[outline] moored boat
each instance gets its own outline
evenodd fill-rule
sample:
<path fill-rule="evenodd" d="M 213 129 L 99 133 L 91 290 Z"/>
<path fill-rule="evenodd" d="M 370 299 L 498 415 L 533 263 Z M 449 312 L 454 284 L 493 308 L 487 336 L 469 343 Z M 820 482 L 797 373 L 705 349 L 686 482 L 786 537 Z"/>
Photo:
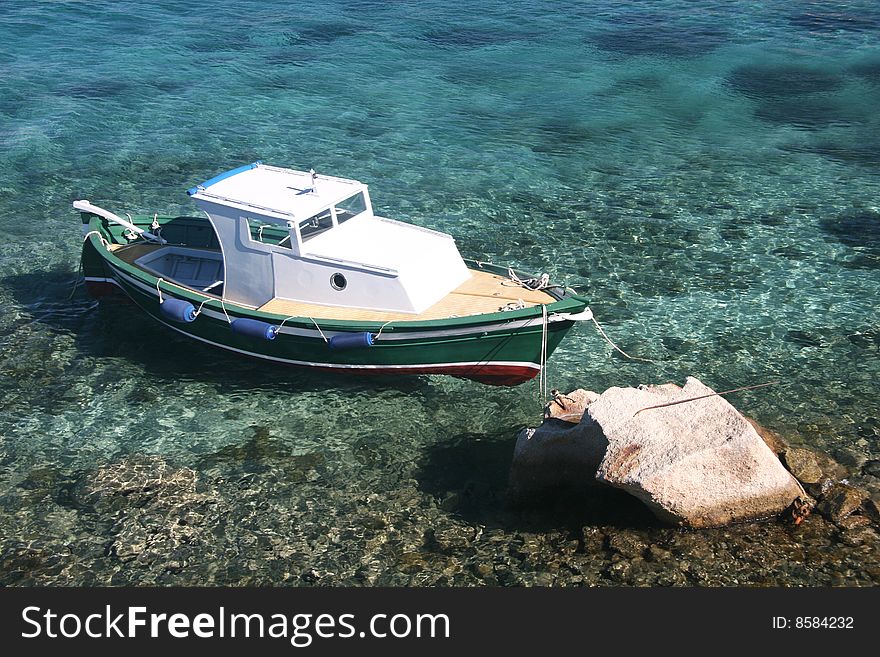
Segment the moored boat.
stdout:
<path fill-rule="evenodd" d="M 223 173 L 187 191 L 205 216 L 121 217 L 84 200 L 73 202 L 83 219 L 83 272 L 88 289 L 98 297 L 121 291 L 151 317 L 187 337 L 244 355 L 287 364 L 339 371 L 391 374 L 447 374 L 496 385 L 515 385 L 535 377 L 574 322 L 592 317 L 586 300 L 546 278 L 530 276 L 497 265 L 462 259 L 451 235 L 374 215 L 367 187 L 356 181 L 255 163 Z"/>

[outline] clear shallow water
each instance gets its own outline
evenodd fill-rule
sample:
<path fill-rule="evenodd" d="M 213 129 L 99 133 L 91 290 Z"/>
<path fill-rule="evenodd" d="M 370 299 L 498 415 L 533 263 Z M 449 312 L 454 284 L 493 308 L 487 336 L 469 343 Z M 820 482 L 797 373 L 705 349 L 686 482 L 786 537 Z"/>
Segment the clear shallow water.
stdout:
<path fill-rule="evenodd" d="M 877 398 L 880 284 L 880 10 L 873 2 L 603 2 L 591 3 L 277 2 L 6 2 L 0 9 L 0 421 L 0 498 L 4 581 L 10 583 L 623 583 L 879 583 L 876 555 L 816 527 L 799 537 L 773 525 L 687 537 L 657 528 L 623 502 L 619 515 L 556 505 L 523 511 L 509 508 L 502 493 L 516 430 L 539 419 L 536 383 L 502 390 L 440 377 L 374 381 L 253 367 L 141 323 L 132 308 L 97 305 L 73 285 L 79 254 L 79 222 L 69 203 L 77 197 L 130 213 L 187 211 L 184 189 L 223 170 L 255 159 L 365 180 L 381 213 L 454 233 L 465 255 L 550 274 L 586 292 L 599 319 L 626 351 L 659 361 L 653 366 L 623 361 L 587 326 L 573 330 L 549 364 L 551 386 L 594 388 L 698 377 L 718 390 L 779 379 L 783 384 L 731 398 L 741 409 L 790 438 L 827 451 L 851 465 L 854 479 L 878 491 L 878 481 L 861 468 L 879 457 L 880 409 Z M 154 546 L 161 529 L 147 520 L 170 510 L 150 500 L 148 519 L 82 504 L 70 491 L 96 468 L 144 454 L 196 472 L 208 507 L 173 568 L 159 548 L 126 561 L 113 546 L 136 525 Z M 619 537 L 667 546 L 674 559 L 647 559 L 657 567 L 620 569 Z M 715 555 L 719 573 L 736 570 L 739 581 L 679 567 Z M 758 550 L 724 548 L 732 540 L 764 546 L 791 569 Z M 574 540 L 563 575 L 548 554 L 564 553 Z"/>

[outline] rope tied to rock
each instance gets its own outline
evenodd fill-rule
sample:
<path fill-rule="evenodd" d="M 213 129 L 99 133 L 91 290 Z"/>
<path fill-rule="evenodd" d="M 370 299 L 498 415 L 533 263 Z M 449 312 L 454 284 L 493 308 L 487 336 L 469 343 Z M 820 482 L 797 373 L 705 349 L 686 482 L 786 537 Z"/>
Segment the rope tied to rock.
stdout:
<path fill-rule="evenodd" d="M 610 339 L 596 319 L 589 307 L 577 314 L 549 312 L 545 303 L 542 307 L 542 325 L 541 350 L 539 368 L 539 399 L 543 405 L 547 401 L 549 385 L 545 371 L 549 352 L 548 338 L 550 317 L 556 317 L 577 322 L 591 320 L 599 333 L 612 347 L 627 359 L 655 364 L 655 361 L 645 358 L 631 356 L 621 349 Z M 505 306 L 499 310 L 506 310 Z"/>

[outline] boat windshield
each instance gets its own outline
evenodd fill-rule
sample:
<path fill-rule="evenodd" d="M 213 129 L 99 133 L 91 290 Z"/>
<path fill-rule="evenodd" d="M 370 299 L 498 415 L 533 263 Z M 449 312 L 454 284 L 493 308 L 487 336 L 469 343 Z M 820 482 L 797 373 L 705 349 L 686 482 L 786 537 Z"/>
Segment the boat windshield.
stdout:
<path fill-rule="evenodd" d="M 360 192 L 336 204 L 331 208 L 327 208 L 307 219 L 300 221 L 298 225 L 301 241 L 305 242 L 314 237 L 331 229 L 336 225 L 340 224 L 365 212 L 367 208 L 367 203 L 364 193 Z M 334 225 L 333 216 L 335 212 L 336 223 Z"/>
<path fill-rule="evenodd" d="M 332 216 L 329 209 L 299 223 L 300 234 L 303 242 L 304 242 L 317 235 L 333 228 Z"/>
<path fill-rule="evenodd" d="M 273 245 L 290 249 L 291 248 L 289 231 L 277 224 L 250 217 L 246 217 L 248 225 L 250 237 L 252 241 Z"/>
<path fill-rule="evenodd" d="M 350 197 L 335 205 L 334 208 L 336 214 L 337 222 L 340 224 L 360 214 L 366 210 L 366 200 L 362 191 Z"/>

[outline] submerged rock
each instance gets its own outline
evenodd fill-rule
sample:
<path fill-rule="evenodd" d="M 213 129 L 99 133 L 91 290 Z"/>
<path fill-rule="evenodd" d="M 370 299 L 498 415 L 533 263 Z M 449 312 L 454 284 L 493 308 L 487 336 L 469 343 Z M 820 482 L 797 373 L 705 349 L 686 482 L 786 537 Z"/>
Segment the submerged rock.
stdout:
<path fill-rule="evenodd" d="M 726 79 L 727 84 L 735 91 L 747 97 L 758 100 L 775 100 L 816 93 L 832 92 L 841 87 L 845 79 L 838 72 L 801 64 L 785 64 L 761 63 L 744 65 L 733 70 Z"/>
<path fill-rule="evenodd" d="M 453 553 L 468 548 L 476 538 L 477 532 L 471 527 L 456 524 L 439 528 L 432 528 L 426 531 L 426 540 L 427 544 L 442 553 Z"/>
<path fill-rule="evenodd" d="M 815 454 L 809 450 L 800 448 L 789 448 L 783 454 L 783 458 L 786 466 L 795 478 L 803 484 L 815 484 L 820 482 L 823 477 L 823 472 L 819 465 Z"/>
<path fill-rule="evenodd" d="M 831 490 L 840 482 L 849 476 L 847 469 L 826 454 L 818 452 L 812 452 L 817 464 L 821 471 L 821 477 L 817 482 L 806 484 L 807 491 L 816 498 L 822 498 L 828 495 Z"/>
<path fill-rule="evenodd" d="M 869 527 L 863 526 L 848 531 L 844 531 L 840 537 L 840 540 L 843 545 L 850 547 L 876 546 L 880 538 L 875 530 Z"/>
<path fill-rule="evenodd" d="M 648 547 L 640 538 L 630 533 L 624 531 L 609 537 L 608 546 L 611 551 L 629 559 L 642 558 Z"/>
<path fill-rule="evenodd" d="M 634 25 L 619 25 L 615 23 L 613 28 L 596 32 L 589 37 L 589 41 L 602 50 L 631 56 L 650 55 L 658 55 L 676 57 L 690 57 L 702 55 L 713 50 L 721 45 L 727 40 L 728 34 L 722 29 L 707 25 L 693 24 L 675 24 L 671 22 L 669 16 L 660 14 L 639 15 L 638 23 Z"/>
<path fill-rule="evenodd" d="M 824 480 L 838 481 L 846 477 L 850 474 L 845 467 L 826 454 L 817 452 L 813 452 L 822 471 Z"/>
<path fill-rule="evenodd" d="M 7 586 L 23 579 L 32 571 L 37 570 L 42 567 L 44 563 L 51 553 L 38 546 L 24 544 L 20 542 L 16 542 L 0 552 L 0 586 Z"/>
<path fill-rule="evenodd" d="M 867 461 L 863 467 L 863 472 L 867 475 L 880 479 L 880 460 L 871 460 Z"/>
<path fill-rule="evenodd" d="M 868 498 L 863 502 L 862 509 L 866 516 L 870 518 L 875 524 L 880 524 L 880 495 L 875 494 L 874 496 Z"/>
<path fill-rule="evenodd" d="M 174 468 L 157 456 L 140 456 L 136 455 L 115 463 L 105 465 L 85 475 L 76 482 L 71 491 L 71 497 L 78 506 L 103 514 L 115 512 L 127 508 L 142 507 L 158 498 L 177 499 L 183 494 L 193 492 L 196 487 L 196 472 L 188 468 Z"/>
<path fill-rule="evenodd" d="M 870 525 L 871 521 L 869 517 L 854 514 L 846 517 L 836 523 L 839 527 L 845 531 L 850 531 L 854 529 L 858 529 Z"/>
<path fill-rule="evenodd" d="M 843 448 L 834 450 L 836 461 L 842 465 L 841 466 L 853 471 L 857 471 L 861 470 L 867 461 L 867 457 L 863 454 L 851 449 Z"/>
<path fill-rule="evenodd" d="M 72 488 L 71 497 L 82 509 L 112 521 L 113 539 L 109 546 L 109 552 L 122 562 L 138 561 L 141 565 L 160 567 L 164 571 L 173 571 L 184 566 L 188 556 L 212 539 L 211 528 L 219 515 L 217 507 L 219 499 L 214 491 L 199 491 L 197 473 L 189 468 L 176 468 L 157 456 L 132 456 L 123 460 L 105 465 L 83 476 Z"/>
<path fill-rule="evenodd" d="M 844 483 L 837 483 L 829 489 L 817 508 L 820 513 L 835 523 L 839 523 L 857 510 L 868 497 L 867 492 Z"/>

